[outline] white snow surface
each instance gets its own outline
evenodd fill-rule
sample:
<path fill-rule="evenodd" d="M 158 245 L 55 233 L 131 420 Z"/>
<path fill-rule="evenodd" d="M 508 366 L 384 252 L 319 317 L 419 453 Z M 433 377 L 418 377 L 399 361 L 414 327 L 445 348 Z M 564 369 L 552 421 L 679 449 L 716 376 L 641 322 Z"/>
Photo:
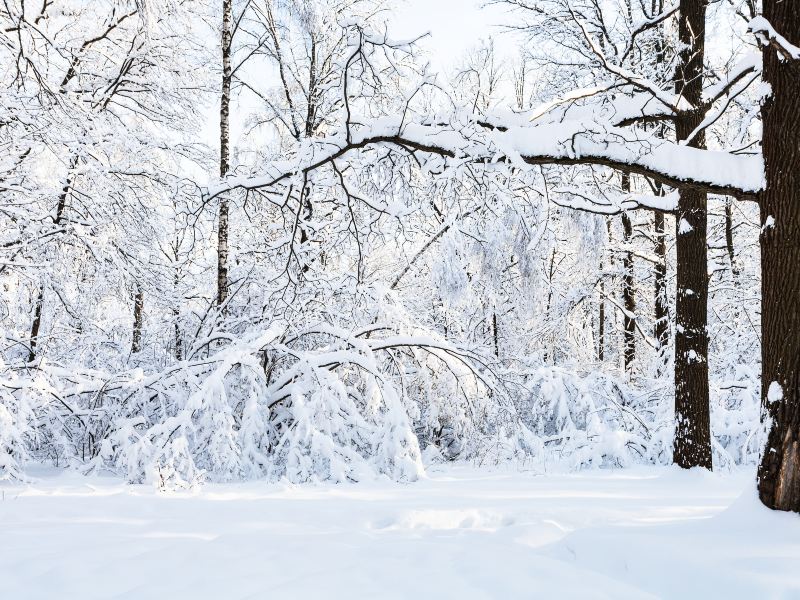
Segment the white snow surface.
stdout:
<path fill-rule="evenodd" d="M 36 483 L 0 485 L 0 597 L 17 599 L 72 598 L 208 598 L 233 600 L 243 598 L 616 598 L 800 598 L 800 516 L 769 511 L 757 502 L 752 469 L 720 474 L 655 467 L 546 476 L 518 470 L 489 471 L 463 466 L 430 468 L 428 477 L 414 484 L 383 483 L 305 486 L 257 483 L 208 485 L 195 492 L 161 494 L 150 487 L 125 485 L 114 479 L 49 471 L 37 473 Z"/>

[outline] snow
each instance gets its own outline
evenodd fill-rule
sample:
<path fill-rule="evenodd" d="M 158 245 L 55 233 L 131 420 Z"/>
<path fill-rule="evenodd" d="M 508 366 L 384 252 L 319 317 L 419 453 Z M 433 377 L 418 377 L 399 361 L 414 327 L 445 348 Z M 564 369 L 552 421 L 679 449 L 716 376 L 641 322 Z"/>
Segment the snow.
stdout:
<path fill-rule="evenodd" d="M 784 59 L 800 60 L 800 48 L 790 43 L 786 38 L 776 31 L 772 25 L 762 16 L 757 16 L 749 22 L 748 28 L 759 40 L 764 45 L 775 44 L 779 52 Z"/>
<path fill-rule="evenodd" d="M 776 381 L 772 381 L 769 386 L 767 394 L 767 402 L 772 403 L 780 402 L 783 398 L 783 389 L 781 385 Z"/>
<path fill-rule="evenodd" d="M 457 114 L 453 118 L 453 123 L 445 125 L 409 122 L 405 116 L 378 119 L 358 118 L 355 122 L 370 122 L 370 126 L 355 126 L 308 144 L 294 161 L 279 160 L 262 166 L 262 175 L 254 177 L 230 177 L 203 190 L 205 197 L 212 198 L 234 188 L 254 189 L 275 187 L 300 171 L 313 171 L 348 153 L 370 145 L 395 144 L 421 149 L 425 152 L 479 161 L 504 157 L 516 166 L 568 163 L 573 160 L 588 163 L 610 161 L 618 164 L 641 168 L 681 181 L 695 182 L 752 193 L 760 191 L 765 186 L 763 158 L 759 155 L 738 155 L 723 151 L 703 150 L 667 141 L 649 133 L 636 132 L 589 120 L 579 120 L 551 123 L 516 125 L 517 119 L 511 119 L 508 126 L 502 126 L 500 117 L 492 119 L 494 129 L 460 122 Z"/>
<path fill-rule="evenodd" d="M 144 486 L 127 486 L 112 479 L 45 471 L 33 485 L 5 484 L 0 488 L 0 579 L 4 598 L 61 598 L 355 598 L 743 598 L 796 597 L 800 592 L 800 519 L 795 515 L 768 511 L 756 501 L 752 469 L 721 474 L 665 468 L 644 468 L 541 475 L 518 470 L 491 471 L 462 466 L 432 467 L 429 477 L 409 486 L 382 482 L 352 485 L 213 484 L 194 492 L 164 494 Z"/>

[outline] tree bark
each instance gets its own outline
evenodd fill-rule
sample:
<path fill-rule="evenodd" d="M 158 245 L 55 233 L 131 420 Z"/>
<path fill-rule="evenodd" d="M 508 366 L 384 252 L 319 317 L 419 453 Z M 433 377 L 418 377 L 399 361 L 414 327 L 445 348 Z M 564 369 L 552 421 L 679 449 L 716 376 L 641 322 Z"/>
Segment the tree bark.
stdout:
<path fill-rule="evenodd" d="M 141 350 L 141 341 L 143 325 L 143 311 L 144 295 L 140 285 L 137 283 L 134 297 L 133 326 L 131 352 L 133 354 L 139 353 Z"/>
<path fill-rule="evenodd" d="M 605 355 L 605 323 L 606 319 L 605 310 L 605 293 L 604 270 L 604 262 L 601 257 L 600 266 L 601 276 L 599 284 L 600 297 L 599 304 L 599 313 L 598 317 L 599 321 L 598 330 L 598 361 L 603 362 Z"/>
<path fill-rule="evenodd" d="M 654 305 L 654 315 L 655 319 L 654 334 L 659 350 L 667 347 L 669 331 L 668 329 L 669 321 L 666 283 L 667 265 L 667 250 L 665 232 L 665 215 L 660 212 L 654 212 L 654 232 L 655 238 L 654 251 L 657 258 L 654 269 L 655 300 Z"/>
<path fill-rule="evenodd" d="M 707 195 L 694 189 L 685 188 L 680 191 L 676 239 L 677 271 L 676 324 L 674 369 L 676 426 L 673 453 L 674 462 L 683 468 L 700 467 L 712 469 L 712 461 L 709 404 L 707 308 L 708 283 L 707 262 Z M 676 77 L 676 92 L 693 107 L 699 107 L 702 101 L 706 0 L 681 0 L 678 32 L 681 49 Z M 675 119 L 677 141 L 688 140 L 703 120 L 702 110 L 696 109 L 682 111 Z M 689 147 L 705 148 L 705 137 L 701 132 L 688 142 Z"/>
<path fill-rule="evenodd" d="M 545 315 L 549 315 L 551 307 L 553 292 L 553 279 L 555 263 L 555 249 L 552 249 L 548 277 L 548 294 Z M 555 364 L 555 343 L 553 337 L 549 336 L 550 338 L 549 342 L 552 352 L 545 351 L 544 358 L 546 362 L 552 357 L 553 361 L 552 365 Z"/>
<path fill-rule="evenodd" d="M 230 111 L 230 98 L 232 78 L 232 66 L 231 55 L 233 16 L 232 0 L 223 0 L 221 46 L 223 71 L 222 76 L 222 86 L 220 106 L 220 176 L 225 177 L 229 171 L 230 133 L 229 115 Z M 229 233 L 228 223 L 229 211 L 229 203 L 226 195 L 221 195 L 219 202 L 217 251 L 218 249 L 217 274 L 217 304 L 222 307 L 227 299 L 228 293 L 228 275 Z"/>
<path fill-rule="evenodd" d="M 623 328 L 624 332 L 623 343 L 624 369 L 629 372 L 635 359 L 635 312 L 636 308 L 634 284 L 634 268 L 633 257 L 630 247 L 633 232 L 631 219 L 628 213 L 623 213 L 622 218 L 624 251 L 623 258 L 623 272 L 622 285 L 623 305 L 625 310 L 623 322 Z M 622 193 L 627 193 L 631 191 L 630 174 L 622 173 Z"/>
<path fill-rule="evenodd" d="M 599 336 L 598 357 L 599 361 L 603 361 L 605 357 L 606 341 L 606 313 L 605 274 L 605 266 L 604 255 L 601 253 L 600 269 L 601 273 L 600 286 L 599 327 Z M 612 242 L 612 235 L 611 220 L 606 218 L 607 245 L 610 247 Z M 613 252 L 609 260 L 613 271 Z"/>
<path fill-rule="evenodd" d="M 492 331 L 494 351 L 495 356 L 499 358 L 499 339 L 498 322 L 497 313 L 494 309 L 492 316 Z"/>
<path fill-rule="evenodd" d="M 769 428 L 766 445 L 758 471 L 758 489 L 761 502 L 773 509 L 800 512 L 800 119 L 796 118 L 800 110 L 800 61 L 780 58 L 773 44 L 763 48 L 764 67 L 763 76 L 773 92 L 762 107 L 763 135 L 763 152 L 765 163 L 766 187 L 761 199 L 762 314 L 762 392 L 763 414 Z M 763 15 L 777 32 L 792 44 L 800 46 L 800 15 L 796 3 L 778 0 L 765 0 Z"/>
<path fill-rule="evenodd" d="M 40 285 L 34 308 L 34 315 L 31 328 L 29 344 L 28 364 L 35 360 L 37 353 L 38 340 L 41 322 L 44 294 L 44 286 Z"/>
<path fill-rule="evenodd" d="M 178 304 L 176 303 L 172 310 L 174 325 L 174 353 L 176 360 L 180 361 L 183 360 L 183 345 L 182 334 L 180 324 L 180 309 Z M 177 302 L 180 279 L 177 269 L 173 279 L 176 301 Z M 175 260 L 178 261 L 177 243 L 176 245 Z"/>
<path fill-rule="evenodd" d="M 735 258 L 735 250 L 733 236 L 733 224 L 732 203 L 732 199 L 727 199 L 725 205 L 725 227 L 726 247 L 729 258 L 732 274 L 735 280 L 738 276 L 738 271 Z"/>
<path fill-rule="evenodd" d="M 665 215 L 657 210 L 654 214 L 654 252 L 657 258 L 654 268 L 654 282 L 655 286 L 654 311 L 655 322 L 654 329 L 654 335 L 660 355 L 658 372 L 661 373 L 662 366 L 666 363 L 665 349 L 669 341 L 669 316 L 666 284 L 667 264 L 667 250 L 665 232 Z M 659 35 L 656 40 L 656 51 L 655 56 L 656 68 L 660 69 L 665 62 L 665 58 L 667 44 L 662 25 L 658 27 Z M 663 0 L 652 0 L 651 7 L 653 15 L 663 12 Z M 654 182 L 654 190 L 657 196 L 664 196 L 664 186 L 660 183 Z M 665 137 L 665 128 L 663 123 L 658 126 L 657 130 L 659 137 Z"/>

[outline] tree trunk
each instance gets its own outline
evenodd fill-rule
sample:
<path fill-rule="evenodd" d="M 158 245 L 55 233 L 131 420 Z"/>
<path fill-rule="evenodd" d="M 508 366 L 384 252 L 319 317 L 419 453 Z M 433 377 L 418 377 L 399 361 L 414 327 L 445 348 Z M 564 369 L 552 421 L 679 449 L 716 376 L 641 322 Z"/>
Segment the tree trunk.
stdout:
<path fill-rule="evenodd" d="M 661 365 L 666 362 L 664 352 L 669 340 L 669 319 L 666 283 L 667 265 L 667 250 L 665 232 L 665 215 L 657 210 L 654 214 L 654 250 L 657 260 L 654 269 L 655 292 L 654 313 L 655 320 L 654 335 L 658 348 L 661 353 Z M 656 51 L 655 55 L 656 67 L 660 68 L 664 64 L 667 44 L 663 31 L 663 25 L 659 25 L 659 35 L 656 41 Z M 663 0 L 651 0 L 652 15 L 663 12 Z M 654 190 L 657 196 L 664 196 L 664 189 L 661 183 L 656 182 Z M 662 123 L 657 129 L 659 137 L 665 137 L 665 128 Z"/>
<path fill-rule="evenodd" d="M 763 411 L 769 427 L 766 446 L 758 471 L 758 487 L 760 500 L 772 509 L 800 512 L 800 118 L 800 60 L 789 60 L 779 57 L 774 46 L 764 48 L 764 79 L 773 92 L 762 107 L 763 133 L 763 152 L 765 163 L 766 187 L 760 199 L 762 230 L 761 236 L 762 276 L 762 395 Z M 778 0 L 765 0 L 763 14 L 777 32 L 792 44 L 800 46 L 800 14 L 795 3 Z"/>
<path fill-rule="evenodd" d="M 233 15 L 232 0 L 223 0 L 222 29 L 221 45 L 223 70 L 220 109 L 220 176 L 225 177 L 229 171 L 230 133 L 229 113 L 230 109 L 230 98 L 232 78 L 232 67 L 231 54 Z M 221 195 L 219 203 L 218 226 L 218 233 L 217 292 L 217 304 L 223 307 L 228 295 L 228 262 L 229 246 L 228 241 L 229 233 L 228 224 L 229 204 L 227 196 Z"/>
<path fill-rule="evenodd" d="M 601 276 L 599 284 L 600 297 L 599 306 L 598 343 L 598 359 L 601 363 L 604 359 L 605 353 L 605 322 L 606 318 L 605 313 L 605 294 L 604 269 L 604 260 L 601 258 L 600 266 Z"/>
<path fill-rule="evenodd" d="M 606 317 L 605 270 L 603 254 L 601 254 L 600 270 L 601 272 L 600 286 L 599 327 L 599 337 L 598 358 L 601 362 L 605 359 L 606 339 Z M 607 244 L 610 248 L 612 241 L 612 236 L 611 221 L 607 216 L 606 221 Z M 611 267 L 613 271 L 613 252 L 610 256 Z"/>
<path fill-rule="evenodd" d="M 139 353 L 141 350 L 141 341 L 143 325 L 143 310 L 144 296 L 140 285 L 137 284 L 134 296 L 133 325 L 131 352 L 133 354 Z"/>
<path fill-rule="evenodd" d="M 551 307 L 553 292 L 553 284 L 552 284 L 554 272 L 555 258 L 555 249 L 552 249 L 548 278 L 548 294 L 545 314 L 548 319 Z M 555 364 L 555 341 L 552 335 L 550 335 L 548 342 L 551 352 L 545 351 L 544 358 L 546 363 L 552 356 L 553 362 L 552 364 Z"/>
<path fill-rule="evenodd" d="M 629 371 L 635 359 L 636 350 L 635 333 L 635 315 L 636 305 L 635 300 L 633 255 L 628 249 L 623 256 L 623 302 L 625 310 L 624 319 L 624 362 L 625 370 Z M 630 243 L 632 236 L 632 224 L 628 213 L 622 215 L 623 233 L 626 244 Z"/>
<path fill-rule="evenodd" d="M 654 214 L 654 227 L 655 241 L 654 250 L 657 260 L 654 269 L 655 291 L 654 314 L 655 320 L 654 335 L 659 349 L 665 348 L 668 343 L 668 329 L 669 319 L 666 283 L 667 263 L 667 251 L 665 233 L 665 215 L 657 210 Z"/>
<path fill-rule="evenodd" d="M 635 311 L 634 268 L 633 257 L 630 247 L 633 232 L 631 219 L 628 213 L 623 213 L 622 218 L 624 251 L 623 258 L 623 288 L 622 292 L 623 298 L 623 305 L 625 310 L 623 327 L 624 331 L 623 344 L 624 363 L 625 371 L 629 371 L 635 359 Z M 622 173 L 622 192 L 627 193 L 631 191 L 630 174 Z"/>
<path fill-rule="evenodd" d="M 174 353 L 176 360 L 180 361 L 183 360 L 183 345 L 182 334 L 180 324 L 180 310 L 177 304 L 173 307 L 172 311 L 174 322 Z M 173 280 L 176 299 L 177 301 L 180 280 L 178 271 L 176 270 Z M 176 249 L 175 257 L 176 263 L 178 259 L 178 254 Z"/>
<path fill-rule="evenodd" d="M 36 359 L 39 331 L 40 331 L 44 293 L 44 286 L 40 286 L 34 308 L 34 315 L 31 328 L 29 346 L 28 364 L 32 362 Z"/>
<path fill-rule="evenodd" d="M 732 203 L 732 199 L 727 199 L 725 205 L 725 227 L 726 247 L 729 258 L 732 274 L 735 280 L 738 276 L 738 271 L 735 258 L 735 250 L 733 236 L 733 226 Z"/>
<path fill-rule="evenodd" d="M 688 189 L 680 190 L 676 241 L 677 271 L 676 325 L 674 372 L 676 425 L 673 457 L 675 463 L 684 468 L 699 467 L 712 468 L 709 404 L 708 367 L 707 299 L 708 291 L 707 254 L 707 198 L 705 193 Z M 706 0 L 680 0 L 679 37 L 681 49 L 676 77 L 676 91 L 693 107 L 701 106 L 702 99 Z M 676 118 L 676 136 L 679 141 L 688 140 L 704 118 L 702 110 L 696 109 L 681 112 Z M 705 140 L 702 132 L 688 142 L 690 147 L 705 148 Z"/>
<path fill-rule="evenodd" d="M 499 357 L 499 339 L 498 322 L 497 313 L 494 309 L 492 316 L 492 333 L 493 337 L 494 353 L 496 357 Z"/>

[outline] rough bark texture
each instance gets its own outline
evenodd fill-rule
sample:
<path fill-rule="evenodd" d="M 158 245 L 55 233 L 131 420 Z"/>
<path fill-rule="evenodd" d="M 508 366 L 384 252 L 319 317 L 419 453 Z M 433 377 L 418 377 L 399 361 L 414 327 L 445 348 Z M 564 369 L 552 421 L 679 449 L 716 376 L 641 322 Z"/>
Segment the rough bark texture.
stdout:
<path fill-rule="evenodd" d="M 40 286 L 34 308 L 34 314 L 30 333 L 28 363 L 35 361 L 37 352 L 38 340 L 41 325 L 42 311 L 43 307 L 44 287 Z"/>
<path fill-rule="evenodd" d="M 662 212 L 654 212 L 654 232 L 655 238 L 654 251 L 657 258 L 654 269 L 655 300 L 654 305 L 655 321 L 654 336 L 660 349 L 667 346 L 669 333 L 669 320 L 666 281 L 667 265 L 667 250 L 665 234 L 665 217 Z"/>
<path fill-rule="evenodd" d="M 635 313 L 636 309 L 634 283 L 634 269 L 633 256 L 629 249 L 633 232 L 631 219 L 628 213 L 622 213 L 623 242 L 626 249 L 623 256 L 623 272 L 622 285 L 623 304 L 625 309 L 623 326 L 624 332 L 623 343 L 624 365 L 626 371 L 630 370 L 635 358 Z M 622 192 L 630 192 L 631 188 L 629 174 L 622 173 Z"/>
<path fill-rule="evenodd" d="M 654 269 L 655 296 L 654 307 L 655 324 L 654 329 L 654 336 L 659 349 L 662 353 L 664 359 L 663 349 L 669 344 L 669 319 L 666 283 L 667 263 L 667 249 L 665 233 L 665 215 L 657 210 L 654 214 L 654 252 L 657 259 Z M 666 59 L 666 38 L 663 31 L 663 26 L 659 26 L 659 35 L 656 41 L 655 63 L 657 68 L 661 68 Z M 663 0 L 652 0 L 651 7 L 652 14 L 657 14 L 663 12 L 664 5 Z M 664 186 L 657 182 L 654 185 L 654 190 L 657 196 L 664 196 Z M 659 137 L 665 137 L 666 129 L 662 123 L 657 129 Z"/>
<path fill-rule="evenodd" d="M 229 116 L 232 73 L 231 51 L 233 18 L 232 13 L 232 0 L 223 0 L 222 29 L 221 45 L 223 70 L 220 109 L 220 176 L 225 177 L 229 170 L 230 132 Z M 229 204 L 227 196 L 223 195 L 219 201 L 218 228 L 217 298 L 218 306 L 224 306 L 228 293 L 228 224 Z"/>
<path fill-rule="evenodd" d="M 131 353 L 135 354 L 141 351 L 141 343 L 143 324 L 143 315 L 144 295 L 141 287 L 137 284 L 134 296 L 133 323 Z"/>
<path fill-rule="evenodd" d="M 309 138 L 313 137 L 316 115 L 315 100 L 317 92 L 316 39 L 312 32 L 310 35 L 310 48 L 309 52 L 311 61 L 309 71 L 307 106 L 304 131 L 305 137 Z M 306 223 L 312 222 L 313 216 L 313 206 L 311 200 L 311 193 L 309 189 L 304 186 L 301 199 L 303 218 L 300 228 L 300 240 L 301 246 L 306 244 L 309 239 Z M 305 273 L 310 269 L 309 263 L 304 263 L 302 267 L 302 272 Z M 289 94 L 288 89 L 285 93 Z"/>
<path fill-rule="evenodd" d="M 725 206 L 725 226 L 726 248 L 730 263 L 731 271 L 735 280 L 738 276 L 738 271 L 735 256 L 735 249 L 733 235 L 733 221 L 732 200 L 727 198 Z"/>
<path fill-rule="evenodd" d="M 492 321 L 492 331 L 494 350 L 495 356 L 499 358 L 499 338 L 498 323 L 497 312 L 493 310 Z"/>
<path fill-rule="evenodd" d="M 174 354 L 177 361 L 183 360 L 183 345 L 182 334 L 180 324 L 180 310 L 177 305 L 172 309 L 174 324 Z M 180 281 L 180 277 L 177 270 L 174 276 L 174 289 L 178 292 Z M 176 250 L 175 259 L 177 263 L 177 251 Z"/>
<path fill-rule="evenodd" d="M 631 252 L 626 251 L 623 258 L 623 301 L 625 310 L 624 319 L 624 360 L 625 370 L 629 371 L 635 359 L 636 351 L 635 326 L 635 314 L 636 308 L 634 282 L 634 271 L 633 256 Z M 624 238 L 627 244 L 631 241 L 632 234 L 632 224 L 628 214 L 623 214 L 622 219 Z"/>
<path fill-rule="evenodd" d="M 674 369 L 676 426 L 673 457 L 675 463 L 684 468 L 697 466 L 712 469 L 712 459 L 709 408 L 707 306 L 708 284 L 707 261 L 707 198 L 705 193 L 694 189 L 685 188 L 680 191 L 676 239 L 677 269 L 676 325 Z M 706 0 L 680 0 L 679 37 L 681 48 L 676 75 L 676 91 L 692 106 L 700 106 L 702 101 Z M 688 139 L 702 121 L 703 115 L 699 109 L 681 112 L 676 118 L 676 136 L 679 141 Z M 704 148 L 706 141 L 702 133 L 688 142 L 691 147 Z"/>
<path fill-rule="evenodd" d="M 599 336 L 598 357 L 599 361 L 603 361 L 605 357 L 606 341 L 607 334 L 606 329 L 606 308 L 605 275 L 604 256 L 601 254 L 600 268 L 601 276 L 599 289 L 600 293 L 599 320 Z M 612 232 L 610 219 L 606 218 L 606 228 L 608 245 L 610 246 L 612 241 Z M 612 271 L 613 269 L 613 254 L 612 253 L 610 259 Z"/>
<path fill-rule="evenodd" d="M 761 501 L 769 508 L 800 512 L 800 118 L 800 60 L 781 60 L 774 46 L 764 48 L 764 78 L 772 90 L 772 95 L 763 106 L 763 152 L 765 161 L 766 187 L 761 199 L 762 309 L 762 402 L 770 427 L 766 446 L 758 472 L 758 488 Z M 794 45 L 800 45 L 800 12 L 796 2 L 765 0 L 764 16 L 778 33 Z"/>
<path fill-rule="evenodd" d="M 175 358 L 179 361 L 183 360 L 183 348 L 182 335 L 180 327 L 178 320 L 178 316 L 176 312 L 175 319 L 174 327 L 175 349 Z"/>
<path fill-rule="evenodd" d="M 599 321 L 598 330 L 598 361 L 603 362 L 605 355 L 605 323 L 606 319 L 605 312 L 605 285 L 603 272 L 604 270 L 604 263 L 601 257 L 600 266 L 601 277 L 599 284 L 600 299 L 599 302 L 599 313 L 598 317 Z"/>

